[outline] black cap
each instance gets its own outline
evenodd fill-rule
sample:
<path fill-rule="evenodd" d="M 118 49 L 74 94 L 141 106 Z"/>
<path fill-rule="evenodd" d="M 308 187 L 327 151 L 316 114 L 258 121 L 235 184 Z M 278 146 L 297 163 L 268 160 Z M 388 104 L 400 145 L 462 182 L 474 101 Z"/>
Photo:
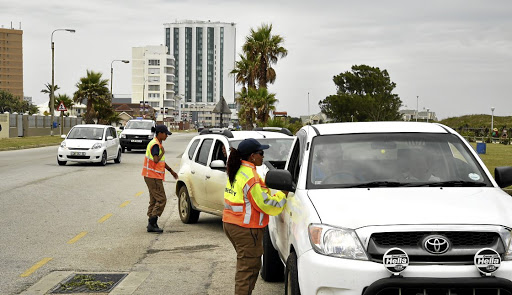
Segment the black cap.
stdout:
<path fill-rule="evenodd" d="M 260 150 L 268 149 L 270 145 L 261 145 L 257 140 L 252 138 L 248 138 L 240 142 L 237 149 L 242 155 L 248 155 Z"/>
<path fill-rule="evenodd" d="M 171 135 L 172 134 L 165 125 L 157 125 L 155 128 L 155 132 L 156 134 L 161 133 L 165 133 L 169 135 Z"/>

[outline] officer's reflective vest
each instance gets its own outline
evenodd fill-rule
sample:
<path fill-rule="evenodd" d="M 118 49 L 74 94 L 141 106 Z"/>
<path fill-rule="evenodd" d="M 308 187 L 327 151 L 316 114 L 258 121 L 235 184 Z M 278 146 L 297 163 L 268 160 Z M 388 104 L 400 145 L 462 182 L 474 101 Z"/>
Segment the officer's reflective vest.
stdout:
<path fill-rule="evenodd" d="M 143 169 L 141 174 L 146 177 L 165 180 L 165 155 L 161 157 L 158 163 L 155 163 L 153 156 L 151 153 L 151 148 L 156 144 L 160 147 L 159 156 L 163 155 L 162 154 L 162 145 L 156 137 L 148 143 L 145 156 Z"/>
<path fill-rule="evenodd" d="M 284 193 L 280 191 L 273 195 L 267 187 L 256 171 L 256 167 L 251 163 L 243 160 L 232 186 L 228 179 L 225 189 L 224 199 L 223 222 L 234 224 L 248 228 L 262 228 L 268 225 L 269 215 L 275 216 L 281 213 L 286 203 L 286 197 Z"/>

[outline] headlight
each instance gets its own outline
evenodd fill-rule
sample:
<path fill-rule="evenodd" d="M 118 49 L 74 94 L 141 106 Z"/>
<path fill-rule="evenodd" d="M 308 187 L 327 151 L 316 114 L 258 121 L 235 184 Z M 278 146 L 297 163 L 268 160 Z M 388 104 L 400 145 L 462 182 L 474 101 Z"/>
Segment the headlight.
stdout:
<path fill-rule="evenodd" d="M 368 257 L 355 231 L 351 229 L 340 228 L 319 224 L 309 224 L 309 236 L 311 244 L 316 253 L 325 255 L 349 259 L 364 260 L 368 260 Z"/>
<path fill-rule="evenodd" d="M 126 135 L 124 134 L 120 134 L 120 138 L 126 138 Z"/>
<path fill-rule="evenodd" d="M 102 144 L 101 143 L 97 143 L 93 145 L 91 149 L 97 149 L 102 148 Z"/>
<path fill-rule="evenodd" d="M 512 249 L 511 245 L 512 239 L 512 234 L 509 228 L 507 231 L 506 237 L 504 241 L 506 249 L 506 251 L 503 257 L 503 260 L 512 260 Z"/>
<path fill-rule="evenodd" d="M 66 142 L 64 141 L 62 141 L 60 145 L 61 148 L 66 148 Z"/>

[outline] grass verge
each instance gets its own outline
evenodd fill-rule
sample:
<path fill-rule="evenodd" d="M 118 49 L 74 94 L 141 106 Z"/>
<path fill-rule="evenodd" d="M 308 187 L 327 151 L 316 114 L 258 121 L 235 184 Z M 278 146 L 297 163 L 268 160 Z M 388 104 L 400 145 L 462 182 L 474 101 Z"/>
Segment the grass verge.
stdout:
<path fill-rule="evenodd" d="M 48 146 L 56 146 L 60 144 L 63 140 L 60 136 L 29 136 L 31 137 L 26 137 L 6 138 L 0 139 L 0 151 L 21 149 L 25 149 L 32 148 Z"/>

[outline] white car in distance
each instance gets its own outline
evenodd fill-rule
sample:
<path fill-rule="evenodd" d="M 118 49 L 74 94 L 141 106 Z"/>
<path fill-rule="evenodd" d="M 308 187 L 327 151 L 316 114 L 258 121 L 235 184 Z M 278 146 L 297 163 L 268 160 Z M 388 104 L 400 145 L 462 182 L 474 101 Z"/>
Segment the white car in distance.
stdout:
<path fill-rule="evenodd" d="M 121 148 L 116 130 L 113 126 L 108 125 L 87 124 L 75 125 L 67 135 L 60 136 L 65 140 L 58 147 L 57 163 L 62 166 L 69 162 L 94 163 L 98 163 L 103 166 L 110 160 L 114 160 L 115 163 L 121 163 Z"/>

